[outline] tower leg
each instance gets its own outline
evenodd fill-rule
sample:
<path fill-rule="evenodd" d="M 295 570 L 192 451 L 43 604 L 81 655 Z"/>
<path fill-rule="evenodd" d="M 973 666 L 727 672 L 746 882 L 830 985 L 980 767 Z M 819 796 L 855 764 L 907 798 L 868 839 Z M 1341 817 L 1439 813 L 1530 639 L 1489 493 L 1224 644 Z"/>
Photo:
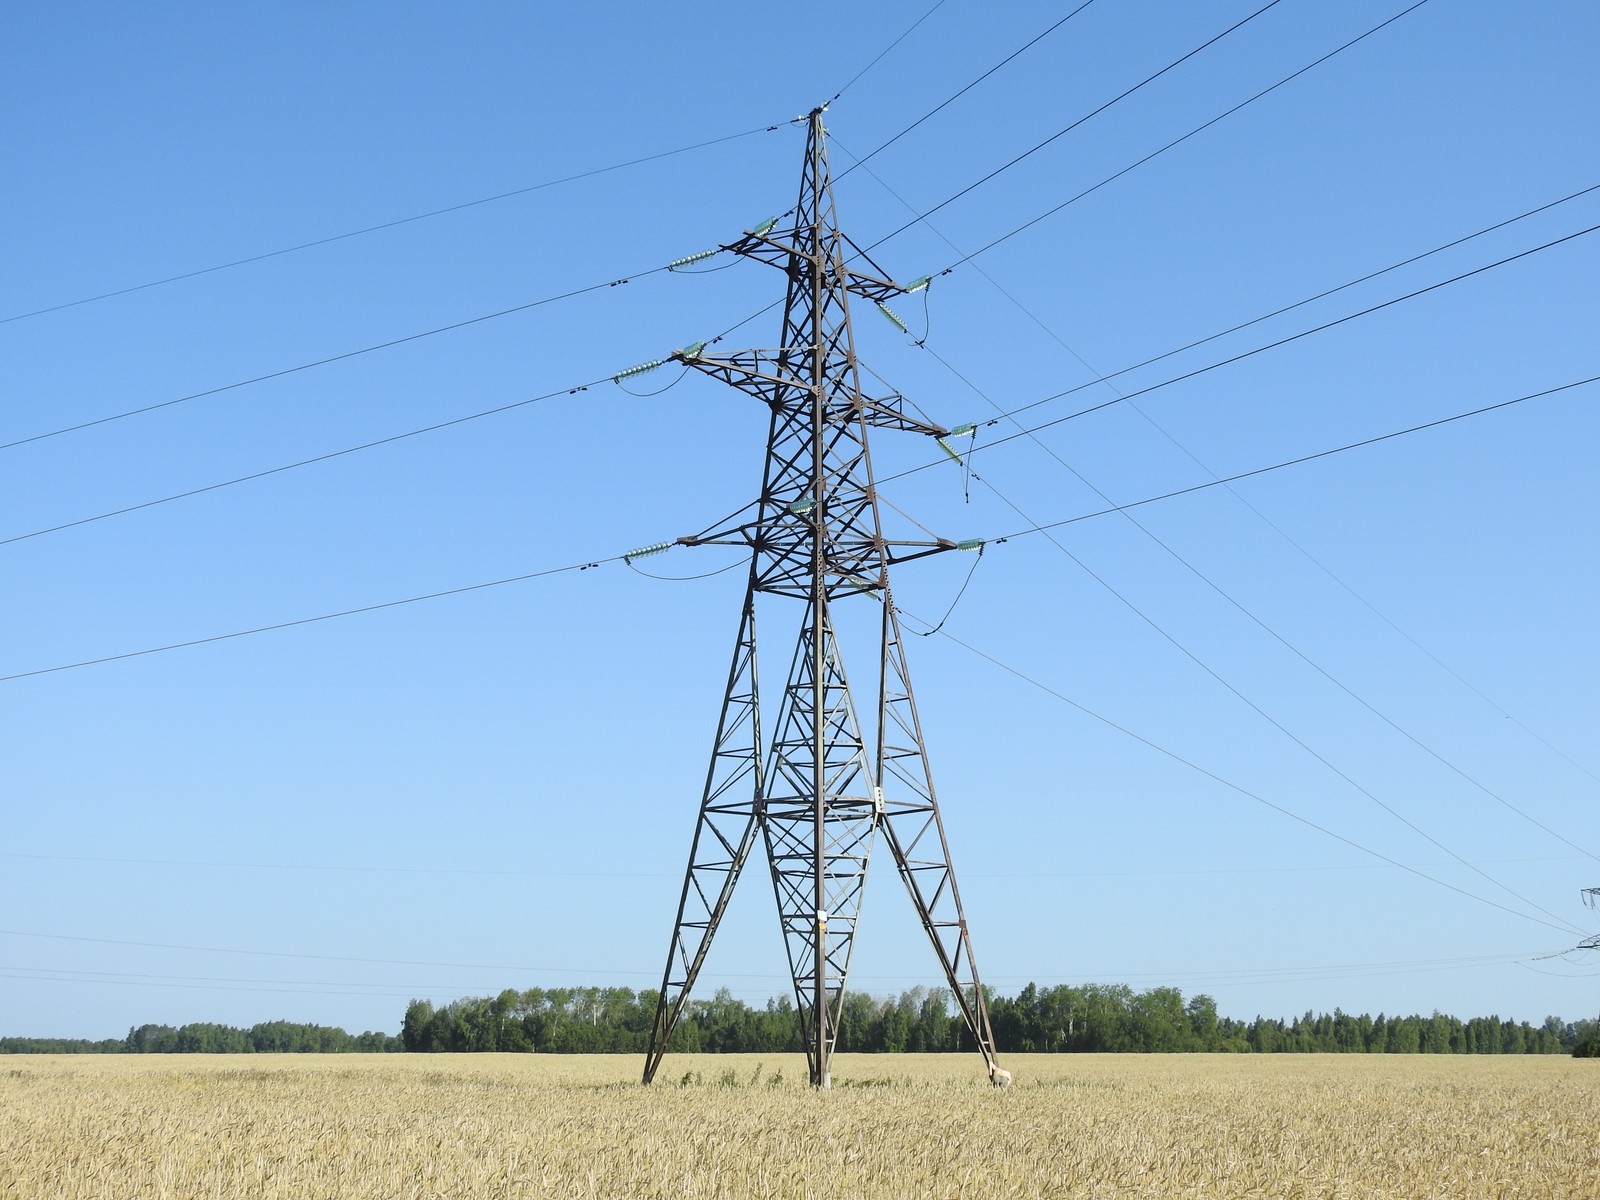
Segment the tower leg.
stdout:
<path fill-rule="evenodd" d="M 763 788 L 759 710 L 757 690 L 755 617 L 752 588 L 747 594 L 712 756 L 695 831 L 647 1051 L 642 1082 L 649 1084 L 656 1073 L 752 846 Z"/>
<path fill-rule="evenodd" d="M 927 759 L 926 749 L 908 676 L 902 634 L 891 596 L 884 594 L 882 691 L 880 695 L 879 754 L 880 787 L 889 787 L 895 798 L 884 805 L 884 837 L 966 1024 L 984 1058 L 991 1081 L 1000 1087 L 1010 1082 L 1010 1074 L 999 1067 L 986 1000 L 973 955 L 972 946 Z"/>

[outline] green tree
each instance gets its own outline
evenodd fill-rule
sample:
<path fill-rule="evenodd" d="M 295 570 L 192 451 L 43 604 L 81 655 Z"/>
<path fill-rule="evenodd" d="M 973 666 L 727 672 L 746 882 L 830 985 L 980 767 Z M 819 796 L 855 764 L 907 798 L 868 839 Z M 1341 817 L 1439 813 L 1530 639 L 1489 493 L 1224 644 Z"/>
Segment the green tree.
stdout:
<path fill-rule="evenodd" d="M 1198 994 L 1190 999 L 1185 1010 L 1196 1049 L 1204 1051 L 1215 1051 L 1222 1048 L 1222 1041 L 1219 1029 L 1219 1021 L 1216 1001 L 1208 995 Z"/>

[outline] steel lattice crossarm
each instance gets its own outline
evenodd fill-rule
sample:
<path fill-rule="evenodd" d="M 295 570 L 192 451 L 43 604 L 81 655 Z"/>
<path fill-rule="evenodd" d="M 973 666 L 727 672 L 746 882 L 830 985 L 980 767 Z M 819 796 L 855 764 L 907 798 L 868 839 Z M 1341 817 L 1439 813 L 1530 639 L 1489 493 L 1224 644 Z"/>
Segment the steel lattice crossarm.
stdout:
<path fill-rule="evenodd" d="M 772 233 L 779 219 L 775 218 L 746 233 L 742 239 L 720 248 L 789 271 L 796 259 L 807 256 L 806 244 L 813 228 L 797 217 L 796 224 L 781 234 Z M 909 284 L 901 284 L 890 280 L 878 265 L 847 236 L 835 228 L 832 232 L 840 246 L 848 249 L 850 258 L 866 263 L 877 273 L 870 274 L 846 265 L 841 259 L 834 268 L 832 279 L 851 293 L 879 303 L 894 297 L 913 293 L 929 286 L 929 277 L 923 277 Z M 802 202 L 795 212 L 804 213 L 808 207 L 803 181 Z M 831 190 L 826 199 L 828 214 L 832 218 Z"/>
<path fill-rule="evenodd" d="M 766 479 L 752 520 L 680 540 L 686 544 L 745 542 L 769 561 L 758 582 L 758 590 L 808 595 L 816 567 L 810 548 L 815 538 L 825 538 L 827 548 L 821 566 L 830 595 L 861 590 L 863 578 L 871 588 L 887 589 L 887 566 L 964 545 L 948 539 L 888 542 L 880 532 L 864 427 L 889 427 L 941 439 L 951 435 L 946 427 L 909 417 L 900 410 L 898 393 L 879 399 L 863 396 L 854 380 L 854 357 L 849 356 L 845 389 L 827 388 L 821 414 L 813 414 L 812 396 L 823 390 L 806 385 L 800 370 L 807 347 L 747 351 L 725 356 L 709 356 L 693 345 L 670 356 L 765 402 L 773 413 Z"/>
<path fill-rule="evenodd" d="M 845 265 L 847 255 L 878 269 L 837 230 L 820 109 L 810 115 L 805 165 L 793 225 L 775 233 L 776 219 L 727 248 L 783 269 L 787 280 L 779 347 L 710 356 L 699 343 L 671 357 L 763 401 L 771 412 L 762 482 L 755 502 L 681 544 L 736 544 L 750 548 L 748 585 L 646 1058 L 644 1081 L 650 1082 L 664 1055 L 745 863 L 760 837 L 772 881 L 812 1083 L 826 1088 L 873 845 L 881 831 L 988 1072 L 997 1084 L 1009 1078 L 996 1062 L 993 1037 L 930 774 L 888 575 L 893 563 L 979 544 L 948 541 L 890 542 L 883 532 L 868 441 L 870 428 L 897 430 L 943 439 L 953 431 L 907 415 L 900 395 L 866 396 L 861 387 L 849 311 L 851 293 L 875 302 L 916 289 Z M 874 698 L 864 724 L 848 679 L 834 609 L 866 598 L 878 602 L 876 659 L 866 693 Z M 781 689 L 769 683 L 765 702 L 776 699 L 776 720 L 766 736 L 758 662 L 757 611 L 798 623 Z"/>
<path fill-rule="evenodd" d="M 774 410 L 781 410 L 796 399 L 796 392 L 808 392 L 810 385 L 796 374 L 794 347 L 744 350 L 730 355 L 713 355 L 704 352 L 705 343 L 698 343 L 673 352 L 666 361 L 675 361 L 699 370 L 757 397 Z M 837 419 L 849 419 L 857 414 L 869 425 L 920 433 L 939 439 L 950 437 L 954 431 L 941 425 L 907 416 L 902 409 L 906 399 L 896 391 L 882 397 L 865 396 L 858 388 L 834 400 L 839 409 L 832 415 Z M 851 355 L 850 370 L 854 372 L 857 366 Z"/>
<path fill-rule="evenodd" d="M 772 497 L 762 497 L 724 520 L 695 534 L 677 537 L 673 542 L 660 544 L 662 550 L 674 544 L 689 547 L 705 545 L 739 545 L 760 549 L 771 544 L 771 538 L 763 535 L 774 522 L 795 518 L 797 526 L 808 527 L 807 518 L 814 506 L 807 497 L 783 505 L 785 512 L 774 517 L 772 510 L 779 507 Z M 891 566 L 951 550 L 975 551 L 987 544 L 985 539 L 977 538 L 958 540 L 942 537 L 934 537 L 927 540 L 896 539 L 883 541 L 884 561 Z M 858 577 L 843 580 L 856 587 L 875 586 Z"/>

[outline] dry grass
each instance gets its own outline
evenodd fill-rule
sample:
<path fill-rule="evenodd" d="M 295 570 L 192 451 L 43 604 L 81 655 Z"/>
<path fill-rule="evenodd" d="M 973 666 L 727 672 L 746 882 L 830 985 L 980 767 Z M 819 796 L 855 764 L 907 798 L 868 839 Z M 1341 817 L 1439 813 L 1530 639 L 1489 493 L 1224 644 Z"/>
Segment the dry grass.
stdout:
<path fill-rule="evenodd" d="M 0 1196 L 10 1198 L 225 1198 L 768 1197 L 989 1197 L 1582 1198 L 1600 1197 L 1600 1063 L 1566 1058 L 1011 1056 L 1019 1084 L 1005 1093 L 990 1090 L 975 1056 L 839 1056 L 830 1094 L 806 1089 L 803 1059 L 669 1056 L 654 1088 L 640 1088 L 634 1058 L 513 1056 L 41 1057 L 0 1058 Z"/>

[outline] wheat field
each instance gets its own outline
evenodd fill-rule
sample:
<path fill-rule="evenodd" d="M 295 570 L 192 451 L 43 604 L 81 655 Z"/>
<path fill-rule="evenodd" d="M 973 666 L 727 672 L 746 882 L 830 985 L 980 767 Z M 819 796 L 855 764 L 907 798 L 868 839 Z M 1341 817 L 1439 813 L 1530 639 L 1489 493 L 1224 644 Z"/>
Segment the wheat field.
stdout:
<path fill-rule="evenodd" d="M 1018 1083 L 1004 1092 L 989 1088 L 977 1056 L 838 1056 L 830 1093 L 807 1089 L 803 1059 L 784 1056 L 669 1056 L 652 1089 L 637 1085 L 638 1060 L 611 1056 L 150 1056 L 17 1056 L 0 1059 L 0 1197 L 31 1200 L 223 1197 L 233 1200 L 554 1197 L 983 1197 L 1582 1198 L 1600 1197 L 1600 1062 L 1559 1057 L 1172 1056 L 1010 1056 Z"/>

